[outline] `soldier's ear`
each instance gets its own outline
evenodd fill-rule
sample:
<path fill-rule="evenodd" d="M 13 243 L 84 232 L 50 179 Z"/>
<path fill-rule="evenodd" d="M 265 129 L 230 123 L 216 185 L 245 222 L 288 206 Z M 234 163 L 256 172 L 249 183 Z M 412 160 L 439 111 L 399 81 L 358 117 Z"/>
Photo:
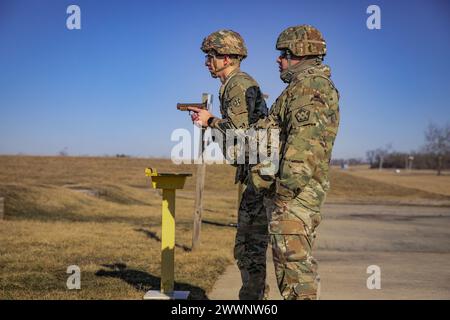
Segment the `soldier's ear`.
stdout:
<path fill-rule="evenodd" d="M 230 56 L 226 55 L 224 57 L 224 65 L 230 65 L 232 62 L 232 60 Z"/>

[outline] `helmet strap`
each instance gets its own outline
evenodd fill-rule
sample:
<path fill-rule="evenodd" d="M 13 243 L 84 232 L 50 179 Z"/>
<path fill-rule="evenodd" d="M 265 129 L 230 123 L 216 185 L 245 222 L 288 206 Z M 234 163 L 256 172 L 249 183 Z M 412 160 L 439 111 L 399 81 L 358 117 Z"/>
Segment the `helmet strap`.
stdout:
<path fill-rule="evenodd" d="M 228 65 L 222 66 L 224 67 L 218 68 L 217 65 L 216 59 L 215 56 L 212 62 L 213 70 L 213 72 L 215 77 L 218 77 L 217 73 L 222 71 L 229 67 L 233 66 L 234 64 L 234 63 L 232 60 Z"/>
<path fill-rule="evenodd" d="M 292 71 L 291 64 L 291 55 L 289 51 L 287 51 L 286 57 L 288 64 L 288 68 L 280 74 L 280 77 L 282 81 L 286 83 L 290 83 L 294 75 L 294 72 Z"/>

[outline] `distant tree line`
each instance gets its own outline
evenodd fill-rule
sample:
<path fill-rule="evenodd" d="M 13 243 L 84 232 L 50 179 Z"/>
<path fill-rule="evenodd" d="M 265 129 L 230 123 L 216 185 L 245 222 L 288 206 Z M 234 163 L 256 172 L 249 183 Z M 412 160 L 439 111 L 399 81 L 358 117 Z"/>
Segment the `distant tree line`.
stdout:
<path fill-rule="evenodd" d="M 450 125 L 448 124 L 443 127 L 439 127 L 431 122 L 425 132 L 425 145 L 418 151 L 413 151 L 409 153 L 399 152 L 392 151 L 392 145 L 390 144 L 385 147 L 367 151 L 366 154 L 367 160 L 371 168 L 376 168 L 380 169 L 385 168 L 424 169 L 430 169 L 437 170 L 437 174 L 440 175 L 442 170 L 449 169 L 450 167 Z"/>
<path fill-rule="evenodd" d="M 409 153 L 397 152 L 391 152 L 384 155 L 383 160 L 381 156 L 377 154 L 375 150 L 366 152 L 368 153 L 367 159 L 371 169 L 372 168 L 380 168 L 380 161 L 382 161 L 382 168 L 413 169 L 428 169 L 437 170 L 439 165 L 439 160 L 435 154 L 431 153 L 413 152 Z M 441 169 L 446 169 L 450 168 L 450 152 L 449 154 L 444 155 L 442 160 Z"/>
<path fill-rule="evenodd" d="M 116 154 L 115 157 L 118 158 L 131 158 L 131 156 L 130 155 L 122 154 Z"/>
<path fill-rule="evenodd" d="M 367 162 L 365 159 L 361 158 L 351 158 L 347 159 L 335 158 L 331 160 L 330 164 L 334 166 L 341 166 L 345 164 L 352 166 L 358 165 L 367 164 Z"/>

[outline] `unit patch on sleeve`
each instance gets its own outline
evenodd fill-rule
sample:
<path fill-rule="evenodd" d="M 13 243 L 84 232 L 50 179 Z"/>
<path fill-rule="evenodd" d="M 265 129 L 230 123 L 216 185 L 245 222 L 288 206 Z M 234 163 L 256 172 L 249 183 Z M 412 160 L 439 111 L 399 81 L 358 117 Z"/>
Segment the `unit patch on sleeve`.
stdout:
<path fill-rule="evenodd" d="M 299 123 L 303 123 L 308 121 L 310 117 L 310 111 L 304 108 L 300 108 L 295 115 L 296 118 Z"/>

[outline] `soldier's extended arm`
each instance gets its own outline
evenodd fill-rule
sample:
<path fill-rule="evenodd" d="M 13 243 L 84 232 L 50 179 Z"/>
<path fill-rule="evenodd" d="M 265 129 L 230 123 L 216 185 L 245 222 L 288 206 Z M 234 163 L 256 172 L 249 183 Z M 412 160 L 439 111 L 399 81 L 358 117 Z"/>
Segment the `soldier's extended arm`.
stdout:
<path fill-rule="evenodd" d="M 236 145 L 233 146 L 233 150 L 226 150 L 227 143 L 226 138 L 227 130 L 232 130 L 235 135 L 245 134 L 245 130 L 249 128 L 250 125 L 261 119 L 267 118 L 267 109 L 265 101 L 259 87 L 257 86 L 251 86 L 246 88 L 239 84 L 233 87 L 228 94 L 232 98 L 228 103 L 227 115 L 226 115 L 225 119 L 214 117 L 207 122 L 208 118 L 213 116 L 212 114 L 199 110 L 196 108 L 190 108 L 188 109 L 198 113 L 201 122 L 203 126 L 209 125 L 211 128 L 216 129 L 222 134 L 222 143 L 224 155 L 233 153 L 237 154 L 235 149 Z"/>

